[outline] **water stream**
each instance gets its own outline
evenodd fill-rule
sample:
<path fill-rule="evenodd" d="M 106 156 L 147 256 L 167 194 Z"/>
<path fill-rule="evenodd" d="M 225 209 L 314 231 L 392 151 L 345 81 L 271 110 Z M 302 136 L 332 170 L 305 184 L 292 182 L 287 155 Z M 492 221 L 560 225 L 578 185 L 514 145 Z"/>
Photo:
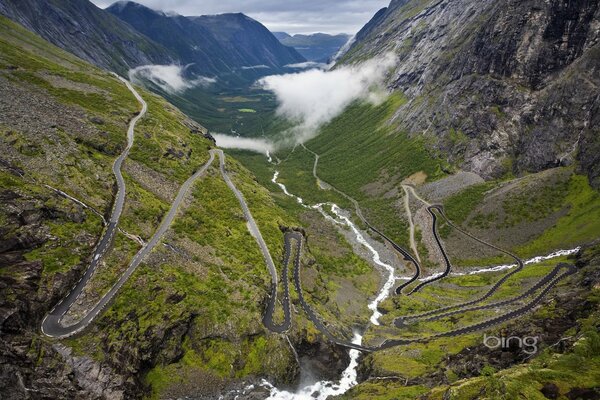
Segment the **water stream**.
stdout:
<path fill-rule="evenodd" d="M 329 221 L 337 225 L 345 226 L 351 230 L 355 236 L 357 241 L 370 252 L 373 262 L 387 272 L 387 279 L 377 296 L 368 306 L 372 313 L 370 320 L 372 324 L 379 325 L 378 318 L 382 315 L 378 310 L 378 305 L 389 296 L 390 291 L 396 280 L 394 273 L 394 267 L 382 261 L 378 252 L 365 238 L 361 232 L 338 205 L 334 203 L 321 203 L 310 206 L 304 203 L 303 199 L 289 192 L 286 186 L 278 181 L 279 171 L 275 171 L 271 181 L 279 187 L 284 194 L 294 199 L 305 208 L 311 208 L 317 210 Z M 270 391 L 269 400 L 301 400 L 308 399 L 324 400 L 331 396 L 341 395 L 357 384 L 357 369 L 360 352 L 356 350 L 349 350 L 350 363 L 342 373 L 338 383 L 324 380 L 309 383 L 302 386 L 293 392 L 278 389 L 264 379 L 261 385 Z M 362 344 L 362 335 L 355 331 L 352 343 L 357 344 Z M 267 151 L 267 160 L 272 163 L 272 158 Z M 327 206 L 332 214 L 325 211 Z"/>
<path fill-rule="evenodd" d="M 382 261 L 379 253 L 369 242 L 358 228 L 349 218 L 347 213 L 335 203 L 321 203 L 310 206 L 304 203 L 302 198 L 289 192 L 284 184 L 278 181 L 279 171 L 276 170 L 271 181 L 279 187 L 285 195 L 295 199 L 303 207 L 317 210 L 329 221 L 339 226 L 344 226 L 350 229 L 358 242 L 371 254 L 372 261 L 387 273 L 387 280 L 380 290 L 377 296 L 368 306 L 372 313 L 369 321 L 374 325 L 379 325 L 379 318 L 382 314 L 378 310 L 378 305 L 388 297 L 392 288 L 397 280 L 410 279 L 409 277 L 396 277 L 394 267 Z M 360 352 L 356 350 L 349 350 L 350 361 L 348 366 L 343 372 L 338 383 L 324 380 L 304 384 L 294 392 L 278 389 L 266 380 L 262 381 L 261 386 L 271 391 L 268 400 L 324 400 L 331 396 L 341 395 L 357 384 L 357 369 Z M 576 253 L 580 247 L 574 249 L 557 251 L 546 256 L 540 256 L 524 261 L 526 265 Z M 462 273 L 453 273 L 454 276 L 466 275 L 500 271 L 516 267 L 516 263 L 478 269 Z M 362 335 L 355 331 L 352 343 L 362 344 Z M 268 151 L 267 158 L 270 163 L 274 164 Z M 426 280 L 434 278 L 437 274 L 421 279 Z M 326 211 L 325 207 L 329 207 L 331 214 Z"/>

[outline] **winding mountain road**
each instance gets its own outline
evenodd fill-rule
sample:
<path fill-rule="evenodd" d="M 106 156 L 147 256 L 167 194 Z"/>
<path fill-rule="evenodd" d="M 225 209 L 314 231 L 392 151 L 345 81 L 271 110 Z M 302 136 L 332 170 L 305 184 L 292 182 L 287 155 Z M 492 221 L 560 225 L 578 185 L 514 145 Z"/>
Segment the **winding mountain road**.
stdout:
<path fill-rule="evenodd" d="M 373 226 L 364 216 L 357 200 L 337 188 L 333 185 L 319 178 L 317 172 L 318 164 L 320 157 L 319 155 L 302 144 L 303 148 L 315 157 L 315 161 L 313 165 L 313 175 L 317 182 L 319 187 L 324 190 L 333 190 L 348 200 L 353 204 L 356 213 L 360 220 L 371 230 L 380 236 L 394 248 L 398 252 L 402 255 L 403 259 L 413 265 L 415 272 L 411 279 L 397 287 L 395 291 L 396 294 L 401 294 L 404 288 L 416 281 L 421 276 L 421 267 L 419 261 L 403 248 L 396 243 L 382 232 Z"/>
<path fill-rule="evenodd" d="M 110 218 L 104 233 L 94 251 L 92 260 L 85 273 L 79 281 L 72 289 L 68 296 L 58 303 L 44 319 L 42 323 L 41 329 L 44 334 L 54 337 L 66 337 L 80 331 L 85 328 L 97 314 L 99 310 L 94 312 L 95 308 L 82 319 L 79 323 L 69 327 L 64 327 L 59 322 L 77 299 L 93 275 L 97 267 L 100 260 L 111 246 L 117 229 L 119 220 L 123 210 L 125 198 L 126 190 L 124 179 L 121 172 L 122 165 L 134 143 L 134 130 L 137 123 L 145 114 L 147 110 L 147 104 L 129 82 L 124 79 L 120 78 L 142 106 L 141 110 L 130 122 L 127 133 L 127 143 L 126 147 L 113 164 L 112 170 L 117 182 L 117 193 L 114 202 Z"/>
<path fill-rule="evenodd" d="M 299 295 L 301 303 L 309 318 L 322 333 L 331 341 L 343 346 L 369 352 L 417 342 L 422 342 L 442 337 L 454 337 L 491 327 L 519 317 L 531 311 L 559 281 L 577 272 L 577 268 L 567 264 L 559 264 L 534 285 L 520 295 L 504 300 L 488 304 L 476 305 L 491 297 L 509 278 L 523 269 L 524 264 L 518 256 L 472 235 L 454 224 L 445 214 L 442 205 L 432 205 L 418 195 L 415 189 L 410 185 L 402 185 L 406 195 L 405 202 L 405 208 L 410 219 L 411 217 L 408 201 L 409 193 L 425 204 L 433 222 L 432 229 L 436 243 L 443 256 L 446 267 L 443 273 L 416 286 L 409 294 L 413 293 L 432 283 L 442 279 L 450 273 L 452 265 L 437 231 L 437 211 L 450 226 L 473 240 L 497 250 L 513 258 L 518 265 L 493 285 L 485 294 L 474 300 L 441 308 L 423 313 L 395 318 L 394 325 L 398 328 L 405 327 L 405 320 L 418 320 L 431 321 L 455 315 L 476 311 L 507 306 L 522 300 L 539 292 L 532 300 L 518 308 L 504 313 L 491 319 L 427 337 L 419 338 L 395 339 L 387 340 L 378 347 L 368 347 L 354 345 L 334 337 L 320 320 L 304 299 L 299 276 L 300 265 L 295 265 L 294 273 L 296 289 Z M 319 155 L 302 145 L 304 149 L 314 155 L 313 175 L 319 187 L 325 190 L 332 189 L 350 201 L 354 206 L 359 219 L 370 229 L 381 236 L 385 240 L 408 261 L 413 263 L 416 273 L 410 280 L 396 289 L 396 294 L 401 294 L 403 289 L 417 280 L 420 274 L 420 262 L 404 249 L 370 224 L 364 216 L 357 201 L 350 196 L 318 177 L 317 170 Z M 299 244 L 298 253 L 301 248 L 302 236 L 295 239 Z M 416 244 L 411 240 L 413 249 L 416 253 Z M 567 271 L 559 274 L 565 267 Z"/>
<path fill-rule="evenodd" d="M 294 250 L 294 284 L 302 307 L 309 319 L 322 334 L 330 341 L 338 345 L 363 352 L 372 352 L 386 349 L 397 346 L 420 342 L 425 342 L 444 337 L 455 337 L 492 327 L 520 317 L 533 310 L 553 287 L 563 279 L 577 272 L 577 267 L 567 264 L 560 264 L 535 285 L 519 297 L 522 299 L 531 296 L 541 289 L 539 293 L 528 302 L 515 310 L 509 311 L 490 319 L 472 324 L 452 330 L 429 336 L 424 337 L 400 339 L 388 339 L 378 346 L 373 347 L 358 345 L 346 340 L 335 337 L 306 301 L 304 297 L 300 275 L 301 263 L 300 259 L 302 249 L 303 237 L 301 233 L 294 231 L 285 232 L 286 249 L 285 259 L 289 261 Z M 511 299 L 467 310 L 459 310 L 453 314 L 463 313 L 506 305 L 515 301 Z M 295 244 L 295 251 L 290 244 L 292 240 Z M 558 274 L 562 269 L 566 269 L 564 273 Z M 266 312 L 272 312 L 271 308 Z M 287 289 L 287 280 L 285 284 Z"/>
<path fill-rule="evenodd" d="M 178 208 L 195 181 L 204 174 L 215 158 L 211 151 L 209 159 L 206 164 L 190 177 L 181 187 L 167 214 L 152 237 L 138 252 L 133 258 L 126 270 L 111 288 L 77 323 L 66 326 L 61 324 L 61 320 L 82 293 L 95 271 L 101 258 L 111 246 L 124 205 L 126 190 L 125 184 L 121 171 L 122 164 L 133 144 L 135 125 L 147 110 L 147 105 L 138 93 L 126 80 L 122 79 L 142 105 L 142 110 L 130 123 L 128 131 L 128 145 L 125 150 L 117 159 L 113 165 L 113 172 L 117 180 L 118 190 L 109 223 L 106 230 L 94 252 L 92 260 L 84 275 L 65 298 L 55 306 L 42 322 L 41 329 L 44 334 L 51 337 L 62 338 L 68 337 L 82 331 L 95 319 L 115 296 L 143 260 L 154 248 L 168 229 L 176 216 Z"/>
<path fill-rule="evenodd" d="M 420 264 L 421 262 L 416 242 L 415 237 L 415 227 L 412 214 L 410 207 L 410 193 L 406 185 L 401 185 L 403 190 L 405 194 L 404 199 L 404 206 L 407 217 L 409 224 L 409 238 L 411 247 L 416 259 Z"/>
<path fill-rule="evenodd" d="M 404 320 L 434 320 L 458 314 L 509 305 L 538 293 L 527 303 L 516 309 L 490 319 L 427 337 L 387 340 L 377 347 L 363 346 L 335 337 L 304 298 L 301 279 L 301 258 L 304 236 L 298 231 L 289 231 L 284 234 L 284 255 L 282 275 L 283 293 L 283 322 L 277 324 L 273 319 L 278 298 L 278 273 L 268 248 L 242 193 L 234 184 L 225 167 L 225 155 L 221 149 L 210 149 L 208 161 L 181 186 L 169 210 L 151 238 L 132 259 L 126 270 L 111 288 L 77 323 L 66 326 L 60 322 L 81 294 L 95 272 L 100 261 L 112 244 L 124 206 L 126 190 L 121 168 L 134 142 L 134 127 L 147 111 L 147 105 L 129 82 L 121 78 L 142 106 L 141 110 L 130 122 L 127 133 L 127 146 L 115 161 L 112 170 L 117 182 L 117 190 L 110 219 L 92 255 L 92 260 L 83 276 L 66 297 L 55 306 L 42 322 L 41 329 L 45 335 L 57 338 L 65 338 L 81 332 L 97 317 L 116 295 L 148 254 L 155 248 L 169 228 L 176 216 L 180 205 L 196 180 L 205 174 L 217 155 L 219 159 L 219 168 L 221 176 L 240 204 L 249 231 L 258 245 L 271 278 L 271 292 L 263 319 L 264 325 L 272 332 L 285 334 L 291 327 L 291 302 L 289 290 L 289 264 L 293 258 L 293 280 L 301 306 L 317 329 L 332 342 L 345 347 L 365 352 L 377 351 L 394 346 L 426 341 L 441 337 L 453 337 L 488 328 L 521 316 L 533 309 L 558 282 L 577 271 L 574 266 L 563 264 L 559 265 L 524 293 L 513 298 L 489 304 L 477 305 L 492 296 L 507 279 L 523 268 L 523 262 L 515 255 L 475 237 L 452 223 L 439 205 L 431 205 L 421 198 L 412 187 L 403 185 L 406 194 L 405 207 L 411 220 L 412 246 L 416 255 L 416 245 L 414 241 L 414 227 L 408 201 L 409 192 L 424 203 L 433 220 L 433 235 L 444 257 L 446 269 L 442 275 L 419 284 L 410 293 L 417 291 L 426 285 L 443 278 L 450 272 L 452 265 L 437 232 L 437 211 L 450 226 L 472 239 L 505 253 L 517 261 L 518 266 L 499 280 L 486 294 L 472 301 L 440 308 L 428 312 L 397 318 L 393 323 L 398 327 L 404 326 Z M 396 289 L 396 294 L 401 294 L 403 289 L 418 279 L 421 272 L 420 261 L 369 223 L 364 216 L 357 201 L 318 177 L 317 170 L 319 155 L 301 145 L 315 156 L 313 174 L 320 188 L 334 190 L 353 204 L 357 215 L 368 228 L 379 235 L 415 267 L 415 276 Z M 566 268 L 566 272 L 558 273 Z"/>

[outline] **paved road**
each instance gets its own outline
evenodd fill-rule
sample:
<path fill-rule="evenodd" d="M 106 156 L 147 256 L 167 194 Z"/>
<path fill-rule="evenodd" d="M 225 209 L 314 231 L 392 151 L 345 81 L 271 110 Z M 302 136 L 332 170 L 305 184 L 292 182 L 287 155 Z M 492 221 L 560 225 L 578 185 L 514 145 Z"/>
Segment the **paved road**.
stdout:
<path fill-rule="evenodd" d="M 44 334 L 52 337 L 63 338 L 71 336 L 85 329 L 102 311 L 106 306 L 110 302 L 143 260 L 156 246 L 175 218 L 179 206 L 196 179 L 203 175 L 214 160 L 214 155 L 211 151 L 210 157 L 206 164 L 201 168 L 182 185 L 169 211 L 150 240 L 139 250 L 130 263 L 127 269 L 119 279 L 91 310 L 79 321 L 73 325 L 65 326 L 61 324 L 61 320 L 82 292 L 93 274 L 100 260 L 112 243 L 123 208 L 125 197 L 125 184 L 120 170 L 124 159 L 132 145 L 135 125 L 147 110 L 146 104 L 129 82 L 124 81 L 127 86 L 142 104 L 142 111 L 131 121 L 128 131 L 128 146 L 115 162 L 113 166 L 113 171 L 117 177 L 118 191 L 109 224 L 94 253 L 92 261 L 85 274 L 66 297 L 43 319 L 41 329 Z"/>
<path fill-rule="evenodd" d="M 449 258 L 442 242 L 437 231 L 437 217 L 433 210 L 440 210 L 439 206 L 430 206 L 426 208 L 432 219 L 432 232 L 437 245 L 441 252 L 444 259 L 445 267 L 443 273 L 433 278 L 427 280 L 419 284 L 408 293 L 409 295 L 414 293 L 420 290 L 427 285 L 431 284 L 448 276 L 452 268 L 452 266 Z"/>
<path fill-rule="evenodd" d="M 524 265 L 523 261 L 515 254 L 478 238 L 454 224 L 446 215 L 442 207 L 438 205 L 436 206 L 429 206 L 428 209 L 430 214 L 432 209 L 436 209 L 451 227 L 466 236 L 482 244 L 494 249 L 507 255 L 515 260 L 517 267 L 513 269 L 494 284 L 485 294 L 480 297 L 470 301 L 444 307 L 424 313 L 401 317 L 397 321 L 397 325 L 402 324 L 402 320 L 411 319 L 421 319 L 433 315 L 446 312 L 451 310 L 468 307 L 481 302 L 492 296 L 509 278 L 523 269 Z M 446 253 L 443 247 L 439 247 L 448 265 L 449 261 Z M 434 223 L 434 233 L 436 233 L 436 228 Z M 518 301 L 518 299 L 514 299 L 514 301 Z"/>
<path fill-rule="evenodd" d="M 112 170 L 117 182 L 117 193 L 110 218 L 105 231 L 94 251 L 92 260 L 85 273 L 78 283 L 74 286 L 68 296 L 55 306 L 49 314 L 44 319 L 42 323 L 41 329 L 43 333 L 49 336 L 60 337 L 68 336 L 76 330 L 82 330 L 75 328 L 71 329 L 62 327 L 59 322 L 71 306 L 77 299 L 92 276 L 96 269 L 100 260 L 113 243 L 114 236 L 117 231 L 118 223 L 123 210 L 126 190 L 125 183 L 121 171 L 121 167 L 131 148 L 134 142 L 134 128 L 139 119 L 143 117 L 147 110 L 147 104 L 127 80 L 120 78 L 134 95 L 142 106 L 141 110 L 130 122 L 127 133 L 127 146 L 115 161 L 113 165 Z"/>
<path fill-rule="evenodd" d="M 255 239 L 263 255 L 266 264 L 269 270 L 272 280 L 272 285 L 278 286 L 278 275 L 273 261 L 267 246 L 257 225 L 248 207 L 243 195 L 232 182 L 225 168 L 225 156 L 222 150 L 218 149 L 213 149 L 211 152 L 219 155 L 220 163 L 220 171 L 224 180 L 230 189 L 235 195 L 239 202 L 248 225 L 248 230 Z"/>
<path fill-rule="evenodd" d="M 337 338 L 331 333 L 327 327 L 319 318 L 312 308 L 305 300 L 303 293 L 300 275 L 301 261 L 301 254 L 303 241 L 303 237 L 301 233 L 293 231 L 294 232 L 286 232 L 286 237 L 295 240 L 297 249 L 294 260 L 294 283 L 299 299 L 301 305 L 308 317 L 318 330 L 332 342 L 339 345 L 364 352 L 371 352 L 373 349 L 355 344 L 350 341 L 342 340 Z"/>
<path fill-rule="evenodd" d="M 277 292 L 277 285 L 272 284 L 268 304 L 263 319 L 263 324 L 271 331 L 277 333 L 286 333 L 291 327 L 291 310 L 289 290 L 289 280 L 288 276 L 289 266 L 292 251 L 291 246 L 292 237 L 286 234 L 284 237 L 285 244 L 284 245 L 285 248 L 282 275 L 282 279 L 281 280 L 284 287 L 284 295 L 282 304 L 284 315 L 284 321 L 280 324 L 276 324 L 274 321 L 274 316 L 276 304 L 278 299 Z"/>
<path fill-rule="evenodd" d="M 425 341 L 441 337 L 452 337 L 488 328 L 494 325 L 509 321 L 531 311 L 560 280 L 576 272 L 576 268 L 565 264 L 559 265 L 529 289 L 520 295 L 506 300 L 484 305 L 474 306 L 490 297 L 513 275 L 523 269 L 524 265 L 521 259 L 514 254 L 482 240 L 454 225 L 445 214 L 442 206 L 430 204 L 419 196 L 411 185 L 402 185 L 408 197 L 409 190 L 419 200 L 425 204 L 433 222 L 433 234 L 437 244 L 442 253 L 446 266 L 445 271 L 439 276 L 424 282 L 415 287 L 409 294 L 416 292 L 425 286 L 441 279 L 448 275 L 452 268 L 451 263 L 437 232 L 437 216 L 434 211 L 438 212 L 451 227 L 474 240 L 497 250 L 513 258 L 517 263 L 517 267 L 506 274 L 487 291 L 483 296 L 468 302 L 444 307 L 424 313 L 397 318 L 393 323 L 398 327 L 404 327 L 406 319 L 436 320 L 441 318 L 473 311 L 506 306 L 529 297 L 541 289 L 540 293 L 528 303 L 517 309 L 488 320 L 426 338 L 388 340 L 378 347 L 350 346 L 344 341 L 340 341 L 331 335 L 325 326 L 304 301 L 299 277 L 295 278 L 296 287 L 306 312 L 320 331 L 332 341 L 341 345 L 363 351 L 375 351 L 395 346 Z M 321 189 L 332 189 L 347 199 L 354 205 L 357 215 L 368 228 L 378 234 L 415 267 L 415 275 L 408 281 L 396 289 L 396 294 L 401 294 L 403 289 L 417 280 L 421 273 L 420 262 L 404 249 L 368 222 L 364 216 L 357 201 L 334 186 L 318 178 L 317 170 L 319 155 L 303 145 L 306 150 L 314 155 L 313 175 Z M 567 268 L 567 272 L 557 275 L 563 268 Z M 299 269 L 299 266 L 295 266 L 295 275 Z"/>
<path fill-rule="evenodd" d="M 404 199 L 404 206 L 407 217 L 409 224 L 409 235 L 410 245 L 413 252 L 418 262 L 421 263 L 416 241 L 415 238 L 415 226 L 413 220 L 413 216 L 410 207 L 410 194 L 409 190 L 406 185 L 402 184 L 402 188 L 405 194 Z"/>
<path fill-rule="evenodd" d="M 403 289 L 413 283 L 420 277 L 421 271 L 420 263 L 406 250 L 388 237 L 372 225 L 369 222 L 364 216 L 357 200 L 335 187 L 319 178 L 317 173 L 317 169 L 320 156 L 302 144 L 302 147 L 307 151 L 315 156 L 315 161 L 313 167 L 313 175 L 321 189 L 327 190 L 329 189 L 333 190 L 348 200 L 353 204 L 356 213 L 360 220 L 371 230 L 380 236 L 394 248 L 398 252 L 403 256 L 404 260 L 414 265 L 415 272 L 411 279 L 397 287 L 395 291 L 397 295 L 401 294 Z"/>
<path fill-rule="evenodd" d="M 567 271 L 557 276 L 549 282 L 549 284 L 535 297 L 531 301 L 516 309 L 485 321 L 458 328 L 454 330 L 444 332 L 434 335 L 428 337 L 412 339 L 393 339 L 385 341 L 377 350 L 387 349 L 387 348 L 419 342 L 425 342 L 444 337 L 455 337 L 487 329 L 493 326 L 504 323 L 517 318 L 521 317 L 531 311 L 541 302 L 551 289 L 552 289 L 563 279 L 577 272 L 577 268 L 572 265 L 564 265 L 567 269 Z"/>
<path fill-rule="evenodd" d="M 443 337 L 455 337 L 481 330 L 487 329 L 495 325 L 504 323 L 522 316 L 529 312 L 540 303 L 547 293 L 561 280 L 577 272 L 576 267 L 566 264 L 561 264 L 528 291 L 519 297 L 523 299 L 532 295 L 540 289 L 542 289 L 532 300 L 518 308 L 490 319 L 427 337 L 385 340 L 380 346 L 372 347 L 357 345 L 345 340 L 335 337 L 306 301 L 304 297 L 300 275 L 303 237 L 301 233 L 293 231 L 285 233 L 286 247 L 286 260 L 290 259 L 292 250 L 289 244 L 294 241 L 296 249 L 294 255 L 294 284 L 302 307 L 311 321 L 320 332 L 332 342 L 338 345 L 363 352 L 372 352 L 386 349 L 392 347 L 411 344 L 411 343 L 424 342 Z M 476 308 L 481 309 L 501 306 L 513 302 L 512 299 Z M 457 314 L 475 310 L 459 310 L 452 314 Z M 559 275 L 558 272 L 565 269 L 567 270 Z"/>
<path fill-rule="evenodd" d="M 550 283 L 558 274 L 562 269 L 566 268 L 566 264 L 558 264 L 547 274 L 534 285 L 521 294 L 517 296 L 504 300 L 482 305 L 471 307 L 465 307 L 483 301 L 482 298 L 465 303 L 460 304 L 452 307 L 447 307 L 440 309 L 433 310 L 432 312 L 419 315 L 411 315 L 400 317 L 395 320 L 396 327 L 402 327 L 406 324 L 402 324 L 403 321 L 419 320 L 420 321 L 433 321 L 468 312 L 477 311 L 495 308 L 504 307 L 525 299 Z M 442 312 L 439 310 L 447 310 L 454 309 L 453 311 Z"/>

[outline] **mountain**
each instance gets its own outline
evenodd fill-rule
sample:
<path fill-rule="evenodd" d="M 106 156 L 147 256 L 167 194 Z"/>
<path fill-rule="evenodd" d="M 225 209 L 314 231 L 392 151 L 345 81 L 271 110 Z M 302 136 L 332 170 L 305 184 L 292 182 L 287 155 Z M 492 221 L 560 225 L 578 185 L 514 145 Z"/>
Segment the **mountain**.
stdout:
<path fill-rule="evenodd" d="M 389 89 L 404 94 L 409 102 L 397 110 L 395 118 L 411 136 L 424 135 L 430 139 L 431 148 L 446 154 L 452 163 L 488 178 L 497 178 L 507 173 L 537 172 L 553 167 L 578 163 L 580 169 L 586 172 L 595 187 L 600 187 L 598 128 L 600 100 L 597 93 L 600 82 L 600 53 L 598 24 L 600 20 L 600 7 L 597 1 L 579 1 L 573 2 L 533 0 L 523 1 L 502 0 L 477 2 L 436 0 L 428 1 L 393 0 L 387 8 L 381 10 L 357 35 L 357 40 L 340 64 L 351 63 L 391 51 L 398 55 L 398 61 L 387 82 Z"/>
<path fill-rule="evenodd" d="M 263 377 L 276 384 L 293 384 L 300 376 L 294 345 L 300 357 L 313 355 L 311 363 L 333 380 L 345 368 L 349 355 L 317 332 L 304 314 L 294 317 L 294 325 L 286 332 L 287 338 L 271 333 L 262 323 L 264 307 L 270 297 L 271 279 L 261 252 L 247 226 L 238 199 L 221 176 L 217 158 L 189 190 L 161 242 L 144 259 L 110 303 L 86 329 L 69 338 L 48 338 L 40 328 L 47 314 L 83 279 L 108 228 L 118 196 L 113 166 L 123 169 L 125 203 L 114 237 L 86 286 L 63 319 L 66 326 L 77 320 L 111 289 L 140 249 L 154 235 L 185 182 L 206 164 L 215 145 L 205 129 L 160 97 L 139 87 L 134 88 L 147 104 L 147 111 L 133 126 L 133 145 L 124 159 L 119 158 L 128 144 L 128 127 L 142 107 L 132 91 L 114 75 L 64 51 L 8 19 L 0 15 L 0 279 L 0 398 L 8 400 L 35 398 L 122 399 L 198 397 L 214 399 L 247 381 L 262 390 L 255 398 L 264 398 Z M 334 304 L 315 303 L 314 309 L 328 314 L 328 329 L 342 334 L 355 318 L 368 319 L 367 303 L 379 281 L 379 275 L 351 251 L 351 247 L 331 225 L 306 227 L 314 243 L 303 254 L 303 272 L 324 278 L 310 282 L 309 301 L 327 291 L 335 297 L 350 293 L 344 304 L 352 315 L 340 317 Z M 247 169 L 227 153 L 224 166 L 247 201 L 275 261 L 284 253 L 283 228 L 303 225 L 279 198 L 270 194 Z"/>
<path fill-rule="evenodd" d="M 171 51 L 152 41 L 115 17 L 97 7 L 87 0 L 54 1 L 50 0 L 0 0 L 0 14 L 6 16 L 38 34 L 50 42 L 96 65 L 125 74 L 131 68 L 146 64 L 168 64 L 174 62 L 175 58 Z"/>
<path fill-rule="evenodd" d="M 343 46 L 347 43 L 351 36 L 347 34 L 329 35 L 330 34 L 317 33 L 309 35 L 298 34 L 291 36 L 286 33 L 281 32 L 275 35 L 281 43 L 287 46 L 295 48 L 303 57 L 310 61 L 321 62 L 327 63 L 338 51 Z"/>
<path fill-rule="evenodd" d="M 272 32 L 272 33 L 277 39 L 281 41 L 282 39 L 289 38 L 292 36 L 285 32 Z"/>
<path fill-rule="evenodd" d="M 293 49 L 283 45 L 260 23 L 240 13 L 193 17 L 168 14 L 154 10 L 133 2 L 117 2 L 105 10 L 126 22 L 145 35 L 175 52 L 182 63 L 187 64 L 193 63 L 192 69 L 198 73 L 206 75 L 222 75 L 249 70 L 267 72 L 280 71 L 285 65 L 305 61 L 303 57 Z"/>

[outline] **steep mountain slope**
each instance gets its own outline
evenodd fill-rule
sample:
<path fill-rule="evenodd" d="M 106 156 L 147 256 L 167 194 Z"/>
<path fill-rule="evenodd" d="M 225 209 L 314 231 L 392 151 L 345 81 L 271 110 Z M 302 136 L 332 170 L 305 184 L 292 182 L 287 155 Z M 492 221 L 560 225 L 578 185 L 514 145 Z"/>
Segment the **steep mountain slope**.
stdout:
<path fill-rule="evenodd" d="M 147 64 L 165 64 L 172 63 L 175 55 L 169 50 L 152 41 L 115 17 L 97 7 L 87 0 L 56 1 L 52 0 L 0 0 L 0 14 L 6 16 L 38 34 L 50 42 L 92 63 L 105 68 L 123 73 L 136 66 Z"/>
<path fill-rule="evenodd" d="M 200 76 L 216 78 L 210 85 L 197 85 L 182 92 L 169 92 L 150 84 L 151 88 L 165 97 L 191 117 L 201 122 L 212 131 L 234 133 L 250 136 L 268 134 L 281 126 L 281 121 L 277 121 L 274 114 L 276 104 L 272 95 L 253 86 L 257 79 L 266 75 L 290 71 L 285 65 L 306 61 L 293 49 L 283 45 L 261 24 L 242 14 L 225 14 L 212 16 L 190 17 L 162 13 L 132 2 L 113 3 L 107 10 L 130 24 L 143 33 L 172 50 L 185 68 L 181 73 L 192 82 Z"/>
<path fill-rule="evenodd" d="M 388 81 L 389 88 L 406 94 L 408 102 L 397 110 L 395 120 L 413 136 L 424 134 L 431 142 L 430 148 L 440 151 L 454 164 L 488 178 L 497 177 L 507 173 L 534 172 L 555 166 L 572 164 L 577 159 L 595 187 L 600 187 L 597 165 L 598 112 L 600 76 L 598 66 L 600 62 L 600 7 L 598 1 L 573 1 L 511 0 L 471 2 L 467 1 L 393 0 L 388 8 L 381 10 L 357 36 L 357 40 L 342 62 L 351 63 L 390 51 L 398 55 L 398 62 Z"/>
<path fill-rule="evenodd" d="M 292 36 L 285 32 L 272 32 L 275 37 L 280 41 L 283 39 L 289 38 L 292 37 Z"/>
<path fill-rule="evenodd" d="M 284 46 L 260 23 L 242 14 L 225 14 L 209 16 L 187 17 L 176 15 L 168 15 L 148 8 L 133 2 L 117 2 L 106 10 L 131 25 L 144 34 L 176 52 L 181 62 L 185 64 L 194 63 L 190 68 L 202 74 L 221 75 L 249 70 L 264 70 L 268 73 L 281 70 L 284 65 L 305 61 L 294 49 Z"/>
<path fill-rule="evenodd" d="M 310 61 L 321 62 L 325 63 L 329 61 L 350 38 L 350 35 L 344 34 L 333 35 L 318 33 L 307 35 L 298 34 L 291 36 L 285 33 L 274 33 L 278 40 L 285 45 L 295 48 L 303 57 Z"/>
<path fill-rule="evenodd" d="M 84 274 L 113 205 L 116 188 L 111 166 L 125 147 L 129 120 L 139 112 L 139 104 L 124 84 L 113 75 L 63 51 L 5 18 L 0 16 L 0 197 L 0 368 L 0 392 L 3 399 L 42 398 L 122 398 L 202 396 L 214 398 L 232 385 L 267 377 L 275 383 L 296 381 L 299 371 L 291 343 L 302 353 L 324 353 L 322 369 L 332 376 L 345 366 L 347 353 L 327 344 L 301 314 L 296 317 L 287 338 L 269 333 L 260 322 L 271 284 L 262 254 L 248 231 L 237 200 L 221 177 L 215 163 L 190 191 L 164 239 L 146 258 L 101 315 L 82 333 L 65 341 L 49 338 L 39 332 L 42 319 Z M 140 247 L 153 235 L 182 183 L 205 164 L 214 145 L 204 129 L 161 98 L 139 88 L 149 110 L 135 127 L 134 144 L 122 167 L 126 185 L 125 206 L 113 244 L 100 263 L 84 292 L 65 317 L 74 321 L 116 282 Z M 376 291 L 379 275 L 354 255 L 345 240 L 330 225 L 317 225 L 306 229 L 314 242 L 303 258 L 303 280 L 307 283 L 305 296 L 340 335 L 351 336 L 351 324 L 368 318 L 367 299 Z M 274 259 L 278 260 L 283 248 L 282 227 L 298 226 L 307 213 L 291 212 L 287 200 L 273 199 L 246 169 L 227 155 L 226 170 L 245 197 Z M 335 300 L 341 291 L 354 294 L 343 304 L 352 314 L 340 314 Z"/>

